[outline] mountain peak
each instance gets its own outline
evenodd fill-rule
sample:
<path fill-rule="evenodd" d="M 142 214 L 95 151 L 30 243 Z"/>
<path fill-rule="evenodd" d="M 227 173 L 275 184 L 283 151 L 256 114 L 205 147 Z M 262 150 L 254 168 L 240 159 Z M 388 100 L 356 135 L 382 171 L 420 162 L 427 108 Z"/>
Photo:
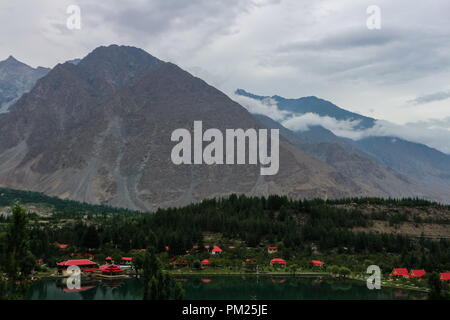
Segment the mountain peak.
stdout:
<path fill-rule="evenodd" d="M 101 46 L 95 49 L 79 62 L 76 66 L 93 78 L 100 78 L 112 84 L 122 86 L 138 78 L 145 73 L 156 66 L 163 64 L 164 62 L 154 57 L 145 51 L 135 47 L 127 46 L 111 45 L 109 46 Z"/>
<path fill-rule="evenodd" d="M 13 66 L 29 66 L 19 61 L 14 57 L 11 54 L 8 58 L 2 61 L 0 61 L 0 65 Z"/>

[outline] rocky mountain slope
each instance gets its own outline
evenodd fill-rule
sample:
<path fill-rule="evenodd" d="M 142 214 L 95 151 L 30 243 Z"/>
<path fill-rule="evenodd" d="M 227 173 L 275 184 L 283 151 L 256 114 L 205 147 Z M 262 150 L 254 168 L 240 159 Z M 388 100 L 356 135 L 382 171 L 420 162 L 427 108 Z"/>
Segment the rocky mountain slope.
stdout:
<path fill-rule="evenodd" d="M 105 204 L 133 209 L 151 210 L 159 207 L 180 206 L 206 198 L 227 195 L 233 193 L 253 195 L 286 194 L 294 198 L 370 196 L 407 196 L 422 195 L 421 189 L 406 179 L 382 172 L 376 181 L 363 182 L 310 154 L 285 137 L 280 139 L 280 170 L 276 176 L 261 176 L 257 165 L 173 165 L 170 155 L 175 143 L 170 141 L 171 133 L 178 128 L 192 129 L 194 121 L 202 119 L 204 129 L 215 128 L 223 131 L 228 128 L 266 128 L 263 124 L 226 95 L 171 63 L 164 62 L 137 48 L 112 45 L 96 49 L 77 64 L 67 63 L 58 65 L 35 85 L 31 91 L 20 98 L 6 114 L 0 115 L 0 186 L 43 192 L 47 194 L 97 204 Z"/>

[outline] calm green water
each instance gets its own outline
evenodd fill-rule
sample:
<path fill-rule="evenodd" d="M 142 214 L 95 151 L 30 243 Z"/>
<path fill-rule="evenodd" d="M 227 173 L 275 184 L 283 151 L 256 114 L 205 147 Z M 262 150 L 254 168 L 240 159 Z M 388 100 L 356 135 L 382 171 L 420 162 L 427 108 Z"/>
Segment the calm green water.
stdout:
<path fill-rule="evenodd" d="M 197 300 L 248 299 L 269 300 L 304 300 L 343 299 L 347 300 L 360 299 L 366 300 L 381 299 L 424 299 L 425 295 L 423 293 L 391 288 L 383 288 L 379 290 L 368 290 L 364 282 L 349 280 L 338 280 L 325 278 L 309 277 L 231 276 L 178 277 L 186 291 L 185 299 Z M 82 281 L 81 292 L 68 291 L 63 279 L 45 279 L 34 283 L 29 292 L 27 298 L 34 300 L 126 300 L 142 299 L 142 285 L 141 279 L 113 280 L 90 280 Z"/>

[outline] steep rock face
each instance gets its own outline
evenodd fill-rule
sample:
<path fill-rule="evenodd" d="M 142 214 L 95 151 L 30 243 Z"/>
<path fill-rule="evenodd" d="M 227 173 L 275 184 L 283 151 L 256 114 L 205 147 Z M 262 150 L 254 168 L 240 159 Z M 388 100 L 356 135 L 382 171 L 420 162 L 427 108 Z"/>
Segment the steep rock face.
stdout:
<path fill-rule="evenodd" d="M 36 81 L 46 75 L 50 69 L 39 67 L 35 69 L 25 64 L 18 61 L 14 57 L 10 56 L 9 58 L 3 61 L 0 61 L 0 114 L 7 112 L 9 107 L 21 96 L 28 91 L 35 85 Z"/>
<path fill-rule="evenodd" d="M 57 66 L 11 108 L 10 112 L 0 117 L 0 186 L 40 191 L 53 195 L 94 203 L 101 203 L 137 209 L 154 209 L 158 207 L 179 206 L 208 197 L 220 196 L 232 193 L 243 193 L 251 195 L 285 194 L 295 197 L 338 197 L 363 194 L 366 190 L 356 190 L 351 180 L 337 173 L 332 167 L 310 156 L 283 138 L 280 142 L 280 170 L 276 176 L 261 176 L 259 167 L 254 165 L 173 165 L 170 156 L 174 143 L 170 141 L 171 133 L 178 128 L 192 129 L 195 120 L 202 120 L 204 128 L 217 128 L 223 131 L 228 128 L 263 128 L 261 124 L 241 106 L 216 89 L 172 64 L 160 61 L 140 49 L 129 47 L 110 46 L 98 48 L 77 64 L 67 63 Z"/>

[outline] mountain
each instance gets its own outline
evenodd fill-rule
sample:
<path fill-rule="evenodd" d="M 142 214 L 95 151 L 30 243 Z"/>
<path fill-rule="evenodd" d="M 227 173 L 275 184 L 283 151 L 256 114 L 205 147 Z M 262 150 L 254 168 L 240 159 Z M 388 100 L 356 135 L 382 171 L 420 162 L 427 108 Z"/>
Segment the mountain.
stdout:
<path fill-rule="evenodd" d="M 331 139 L 328 135 L 324 134 L 327 130 L 320 127 L 314 127 L 310 130 L 318 132 L 321 134 L 322 141 L 318 141 L 316 135 L 313 141 L 310 136 L 303 136 L 284 127 L 281 124 L 270 118 L 262 115 L 255 115 L 266 127 L 279 129 L 282 136 L 305 152 L 330 166 L 341 176 L 351 180 L 353 184 L 355 193 L 359 190 L 371 190 L 368 194 L 380 194 L 385 197 L 402 197 L 414 195 L 423 198 L 438 199 L 443 202 L 445 198 L 438 192 L 434 192 L 427 189 L 407 177 L 385 166 L 369 155 L 354 147 L 353 144 L 339 138 Z"/>
<path fill-rule="evenodd" d="M 11 56 L 4 61 L 0 61 L 0 114 L 8 111 L 9 106 L 13 104 L 18 98 L 28 91 L 35 85 L 36 81 L 48 73 L 50 69 L 40 67 L 36 68 L 33 68 L 15 59 L 15 58 Z"/>
<path fill-rule="evenodd" d="M 296 198 L 328 197 L 333 198 L 369 195 L 388 196 L 382 188 L 360 186 L 324 162 L 310 155 L 285 139 L 280 140 L 280 170 L 276 176 L 261 176 L 259 167 L 254 165 L 173 165 L 170 155 L 174 143 L 170 141 L 171 133 L 178 128 L 192 129 L 194 121 L 202 119 L 204 129 L 215 128 L 223 131 L 228 128 L 265 128 L 247 110 L 216 89 L 173 64 L 162 61 L 137 48 L 113 45 L 97 48 L 77 64 L 69 63 L 59 64 L 40 80 L 28 94 L 22 96 L 0 119 L 0 186 L 43 192 L 47 194 L 97 204 L 105 204 L 133 209 L 151 210 L 160 207 L 179 206 L 210 197 L 227 195 L 233 193 L 253 195 L 283 194 Z M 416 194 L 413 190 L 403 195 Z"/>
<path fill-rule="evenodd" d="M 373 172 L 370 168 L 374 163 L 400 175 L 415 185 L 419 185 L 424 197 L 447 203 L 450 201 L 450 156 L 420 143 L 415 143 L 396 137 L 369 137 L 354 141 L 350 139 L 336 136 L 333 132 L 321 126 L 312 126 L 306 131 L 291 132 L 301 139 L 304 144 L 302 148 L 312 155 L 317 157 L 332 165 L 333 159 L 342 155 L 348 157 L 351 153 L 358 156 L 348 158 L 346 162 L 351 169 L 353 165 L 359 166 L 354 162 L 362 159 L 370 161 L 371 165 L 365 166 L 369 175 Z M 312 110 L 316 108 L 320 111 L 307 111 L 317 114 L 334 118 L 339 120 L 364 119 L 365 117 L 358 114 L 341 112 L 340 110 L 345 110 L 337 107 L 327 110 L 323 108 L 317 108 L 315 101 L 308 107 L 301 107 L 300 103 L 296 104 L 295 101 L 305 101 L 310 98 L 286 99 L 278 96 L 268 97 L 259 96 L 249 93 L 239 88 L 235 93 L 261 101 L 270 98 L 283 103 L 277 105 L 280 109 L 289 111 L 296 110 Z M 291 101 L 290 109 L 286 109 L 286 101 Z M 341 172 L 352 172 L 340 167 Z M 361 124 L 370 125 L 362 120 Z M 365 118 L 374 121 L 372 118 Z"/>
<path fill-rule="evenodd" d="M 373 127 L 375 119 L 363 116 L 359 114 L 348 111 L 337 106 L 330 102 L 313 96 L 307 97 L 303 97 L 296 99 L 287 99 L 277 95 L 271 96 L 259 96 L 248 92 L 242 89 L 236 89 L 235 94 L 262 101 L 269 99 L 274 100 L 280 110 L 287 111 L 297 114 L 314 113 L 322 117 L 327 116 L 339 120 L 360 121 L 355 127 L 357 129 L 365 129 Z"/>
<path fill-rule="evenodd" d="M 425 185 L 429 188 L 441 192 L 448 202 L 450 199 L 450 156 L 439 151 L 422 144 L 408 141 L 395 137 L 370 137 L 356 141 L 357 146 L 362 150 L 374 157 L 387 166 L 419 181 L 421 185 Z"/>

